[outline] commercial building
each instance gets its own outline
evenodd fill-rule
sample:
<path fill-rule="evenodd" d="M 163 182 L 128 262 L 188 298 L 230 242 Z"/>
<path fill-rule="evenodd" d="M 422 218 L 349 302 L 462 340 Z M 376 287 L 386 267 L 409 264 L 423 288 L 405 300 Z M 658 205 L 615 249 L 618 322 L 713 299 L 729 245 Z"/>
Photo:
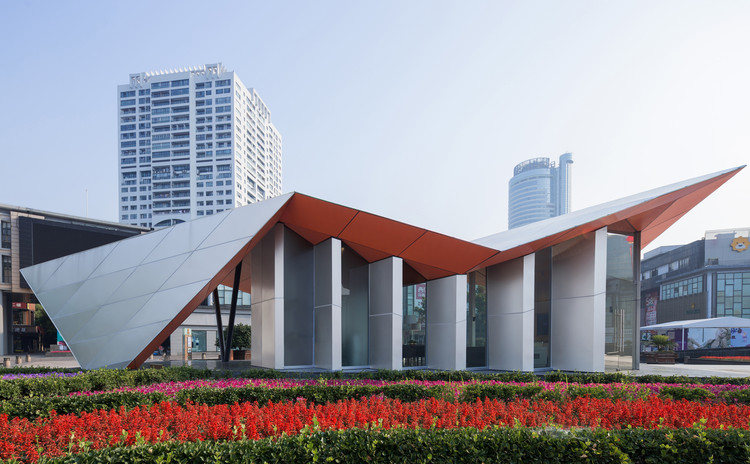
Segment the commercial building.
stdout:
<path fill-rule="evenodd" d="M 252 294 L 252 365 L 281 369 L 407 368 L 524 370 L 545 369 L 596 371 L 638 368 L 640 250 L 742 169 L 734 168 L 659 188 L 470 242 L 294 192 L 23 269 L 24 275 L 84 368 L 140 366 L 167 335 L 171 333 L 221 284 Z M 217 308 L 217 326 L 224 325 Z"/>
<path fill-rule="evenodd" d="M 511 229 L 542 220 L 568 213 L 570 209 L 571 199 L 572 153 L 566 153 L 560 156 L 558 164 L 548 158 L 536 158 L 527 160 L 517 165 L 514 169 L 514 175 L 509 182 L 509 194 L 508 227 Z"/>
<path fill-rule="evenodd" d="M 119 223 L 148 227 L 163 227 L 280 195 L 282 187 L 282 138 L 271 121 L 271 113 L 255 90 L 244 85 L 237 74 L 218 63 L 194 68 L 132 74 L 127 84 L 117 86 L 119 189 Z"/>
<path fill-rule="evenodd" d="M 750 241 L 750 228 L 711 230 L 706 232 L 704 238 L 686 245 L 661 247 L 645 254 L 642 265 L 641 302 L 642 321 L 644 326 L 675 321 L 732 316 L 750 319 Z"/>
<path fill-rule="evenodd" d="M 0 280 L 0 352 L 5 355 L 18 352 L 41 351 L 41 332 L 35 323 L 36 297 L 19 270 L 23 268 L 110 243 L 149 231 L 143 228 L 14 206 L 0 204 L 0 258 L 2 265 Z"/>

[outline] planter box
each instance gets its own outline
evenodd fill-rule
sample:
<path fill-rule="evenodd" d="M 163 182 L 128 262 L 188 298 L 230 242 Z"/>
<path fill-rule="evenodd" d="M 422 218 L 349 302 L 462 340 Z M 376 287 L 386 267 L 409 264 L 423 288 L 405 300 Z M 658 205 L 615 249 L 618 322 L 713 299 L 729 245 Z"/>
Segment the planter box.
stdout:
<path fill-rule="evenodd" d="M 251 358 L 251 351 L 249 350 L 232 350 L 232 358 L 230 359 L 237 360 L 250 360 Z"/>
<path fill-rule="evenodd" d="M 643 354 L 647 364 L 675 364 L 676 360 L 678 356 L 676 352 L 671 351 L 667 351 L 661 352 L 658 351 L 654 352 L 648 352 Z"/>

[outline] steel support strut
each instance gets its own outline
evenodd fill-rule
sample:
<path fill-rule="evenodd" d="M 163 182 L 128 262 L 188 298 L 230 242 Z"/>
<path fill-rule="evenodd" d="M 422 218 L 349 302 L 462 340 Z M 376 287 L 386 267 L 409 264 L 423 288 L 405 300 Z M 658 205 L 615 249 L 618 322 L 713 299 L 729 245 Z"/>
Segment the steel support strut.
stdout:
<path fill-rule="evenodd" d="M 234 329 L 236 309 L 238 297 L 240 280 L 241 274 L 242 262 L 240 262 L 235 269 L 234 282 L 232 294 L 227 336 L 225 343 L 225 350 L 223 354 L 223 362 L 229 362 L 229 356 L 232 344 L 232 338 Z"/>

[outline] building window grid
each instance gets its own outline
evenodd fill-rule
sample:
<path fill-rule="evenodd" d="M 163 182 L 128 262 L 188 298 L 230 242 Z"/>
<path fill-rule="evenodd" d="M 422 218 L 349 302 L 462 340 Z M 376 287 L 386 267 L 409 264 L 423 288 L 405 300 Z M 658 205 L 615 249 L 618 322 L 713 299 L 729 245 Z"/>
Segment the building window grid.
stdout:
<path fill-rule="evenodd" d="M 730 316 L 750 318 L 750 272 L 717 273 L 717 299 L 716 303 L 717 317 Z"/>
<path fill-rule="evenodd" d="M 703 293 L 703 280 L 702 276 L 697 276 L 695 277 L 671 283 L 664 284 L 660 286 L 660 300 L 665 300 L 682 297 L 689 295 Z"/>

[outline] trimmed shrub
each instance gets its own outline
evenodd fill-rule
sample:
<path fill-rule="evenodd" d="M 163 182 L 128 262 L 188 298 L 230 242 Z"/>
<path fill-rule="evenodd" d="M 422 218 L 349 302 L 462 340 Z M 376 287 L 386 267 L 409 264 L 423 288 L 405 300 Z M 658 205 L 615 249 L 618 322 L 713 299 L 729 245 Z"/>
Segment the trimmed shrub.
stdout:
<path fill-rule="evenodd" d="M 253 441 L 180 443 L 170 442 L 129 447 L 120 447 L 72 455 L 57 459 L 40 459 L 40 463 L 172 462 L 272 463 L 355 462 L 390 463 L 394 462 L 437 463 L 515 462 L 532 463 L 565 462 L 613 463 L 675 463 L 684 464 L 712 462 L 737 463 L 750 461 L 747 430 L 704 430 L 697 428 L 674 430 L 576 430 L 568 431 L 556 429 L 536 430 L 521 428 L 493 428 L 481 430 L 464 428 L 447 430 L 429 429 L 374 429 L 368 430 L 354 429 L 338 432 L 320 432 Z"/>

